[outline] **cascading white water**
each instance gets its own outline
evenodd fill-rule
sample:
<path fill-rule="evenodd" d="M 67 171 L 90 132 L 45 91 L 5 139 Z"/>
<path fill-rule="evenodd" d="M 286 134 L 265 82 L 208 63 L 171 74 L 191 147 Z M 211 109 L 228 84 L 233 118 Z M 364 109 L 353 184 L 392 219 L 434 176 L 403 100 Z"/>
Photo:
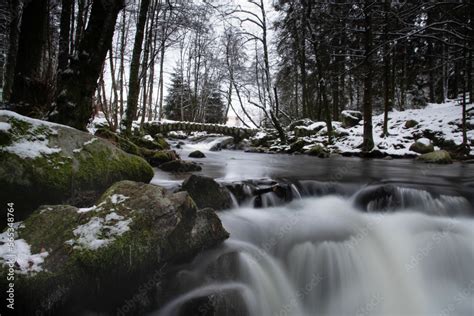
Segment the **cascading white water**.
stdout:
<path fill-rule="evenodd" d="M 189 301 L 204 297 L 213 302 L 212 307 L 207 306 L 196 315 L 328 315 L 338 316 L 349 315 L 440 315 L 474 315 L 474 219 L 466 217 L 453 218 L 423 214 L 414 209 L 405 209 L 401 212 L 389 213 L 365 213 L 355 209 L 350 198 L 331 196 L 302 199 L 283 206 L 258 209 L 243 207 L 220 213 L 220 218 L 231 236 L 220 248 L 204 252 L 175 277 L 181 284 L 185 284 L 171 301 L 154 314 L 159 315 L 184 315 L 183 310 Z M 435 201 L 421 195 L 418 199 L 430 208 L 457 207 L 453 199 L 439 198 Z M 241 298 L 230 301 L 216 300 L 218 294 L 225 295 L 229 290 Z M 219 304 L 230 304 L 224 309 L 220 309 Z M 232 309 L 233 304 L 239 305 L 239 309 Z M 415 194 L 412 190 L 404 195 Z"/>

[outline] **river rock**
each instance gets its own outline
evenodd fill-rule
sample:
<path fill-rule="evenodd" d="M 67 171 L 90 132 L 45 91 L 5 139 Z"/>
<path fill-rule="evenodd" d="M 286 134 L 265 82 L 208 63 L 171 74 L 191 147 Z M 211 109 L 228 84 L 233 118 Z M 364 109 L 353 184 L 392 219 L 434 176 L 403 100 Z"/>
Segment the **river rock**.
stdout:
<path fill-rule="evenodd" d="M 286 151 L 289 153 L 301 152 L 306 144 L 304 140 L 300 139 L 292 143 L 291 142 L 289 149 Z"/>
<path fill-rule="evenodd" d="M 342 127 L 347 128 L 353 127 L 359 124 L 359 123 L 362 119 L 362 113 L 359 111 L 345 110 L 341 112 L 342 123 Z"/>
<path fill-rule="evenodd" d="M 229 191 L 225 188 L 221 186 L 213 179 L 209 177 L 195 175 L 191 175 L 190 177 L 183 182 L 182 189 L 188 192 L 195 202 L 199 208 L 206 208 L 208 207 L 213 209 L 218 210 L 228 209 L 232 207 L 232 199 Z"/>
<path fill-rule="evenodd" d="M 419 139 L 414 143 L 410 146 L 409 150 L 418 153 L 423 154 L 427 153 L 432 152 L 434 151 L 434 147 L 430 140 L 426 138 L 422 138 L 420 139 Z"/>
<path fill-rule="evenodd" d="M 372 185 L 364 188 L 355 195 L 354 201 L 354 205 L 359 208 L 365 211 L 383 211 L 392 210 L 402 205 L 402 198 L 399 192 L 395 186 L 391 185 Z"/>
<path fill-rule="evenodd" d="M 206 157 L 205 154 L 198 150 L 196 150 L 192 152 L 189 154 L 190 159 L 191 158 L 204 158 Z"/>
<path fill-rule="evenodd" d="M 204 249 L 218 244 L 229 236 L 214 211 L 210 209 L 199 210 L 187 192 L 170 193 L 158 186 L 128 181 L 121 181 L 109 188 L 93 207 L 80 209 L 66 205 L 42 206 L 24 221 L 17 229 L 15 240 L 18 259 L 14 265 L 15 277 L 15 312 L 25 315 L 49 314 L 53 311 L 57 314 L 67 315 L 69 311 L 61 310 L 61 305 L 71 305 L 76 299 L 81 309 L 93 309 L 93 305 L 100 301 L 101 311 L 108 310 L 116 312 L 117 305 L 121 305 L 136 293 L 138 288 L 149 280 L 151 274 L 166 265 L 189 259 Z M 5 290 L 7 281 L 6 274 L 5 257 L 0 257 L 0 284 Z M 59 293 L 53 301 L 50 296 Z"/>
<path fill-rule="evenodd" d="M 448 164 L 452 163 L 452 160 L 450 155 L 447 151 L 443 150 L 439 150 L 421 155 L 415 159 L 428 163 Z"/>
<path fill-rule="evenodd" d="M 318 144 L 312 147 L 306 152 L 307 154 L 312 156 L 316 156 L 320 158 L 328 158 L 330 155 L 327 149 L 324 147 Z"/>
<path fill-rule="evenodd" d="M 219 138 L 213 146 L 208 150 L 212 151 L 219 151 L 234 143 L 234 138 L 230 136 L 228 137 L 224 137 L 220 139 Z"/>
<path fill-rule="evenodd" d="M 166 162 L 160 165 L 159 168 L 165 171 L 170 172 L 188 172 L 201 171 L 202 167 L 195 163 L 181 160 L 176 160 L 172 161 Z"/>
<path fill-rule="evenodd" d="M 149 164 L 140 157 L 128 154 L 107 141 L 84 132 L 66 126 L 33 119 L 9 111 L 1 110 L 0 115 L 4 133 L 8 134 L 10 141 L 6 144 L 0 146 L 0 203 L 15 202 L 15 220 L 21 220 L 34 211 L 40 204 L 71 203 L 78 205 L 83 205 L 91 202 L 113 183 L 126 179 L 143 182 L 149 182 L 155 173 Z"/>
<path fill-rule="evenodd" d="M 160 151 L 155 151 L 152 156 L 148 157 L 147 160 L 152 166 L 158 167 L 164 163 L 172 161 L 179 160 L 180 158 L 176 151 L 172 150 L 158 150 Z"/>

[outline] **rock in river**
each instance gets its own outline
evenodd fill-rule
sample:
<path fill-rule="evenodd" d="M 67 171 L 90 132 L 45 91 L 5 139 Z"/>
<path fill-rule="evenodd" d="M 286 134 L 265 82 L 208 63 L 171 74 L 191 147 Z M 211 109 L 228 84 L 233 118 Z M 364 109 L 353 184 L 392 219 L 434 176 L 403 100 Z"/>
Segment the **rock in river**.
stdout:
<path fill-rule="evenodd" d="M 68 315 L 72 311 L 60 309 L 65 306 L 72 307 L 75 303 L 82 309 L 94 309 L 94 303 L 100 302 L 101 310 L 113 310 L 136 292 L 138 287 L 147 281 L 152 273 L 164 265 L 189 259 L 204 249 L 218 244 L 229 236 L 214 211 L 210 209 L 199 210 L 187 192 L 170 193 L 158 186 L 128 181 L 121 181 L 109 188 L 93 207 L 80 209 L 66 205 L 42 206 L 17 227 L 17 235 L 15 239 L 17 260 L 13 265 L 15 273 L 15 312 L 26 315 L 37 315 L 33 312 L 39 310 L 46 315 L 53 311 L 57 314 Z M 0 286 L 6 290 L 7 272 L 6 258 L 0 255 Z M 61 294 L 52 302 L 50 296 L 57 292 Z M 6 238 L 7 231 L 0 236 Z"/>
<path fill-rule="evenodd" d="M 189 154 L 190 159 L 191 158 L 204 158 L 206 157 L 205 154 L 198 150 L 196 150 L 192 152 Z"/>
<path fill-rule="evenodd" d="M 186 180 L 185 180 L 182 186 L 182 189 L 188 192 L 193 199 L 195 201 L 199 208 L 204 208 L 208 207 L 216 210 L 220 210 L 227 209 L 232 207 L 232 199 L 229 191 L 225 188 L 221 186 L 212 178 L 203 176 L 192 175 Z"/>
<path fill-rule="evenodd" d="M 200 171 L 202 170 L 201 166 L 197 165 L 196 163 L 184 161 L 182 160 L 173 160 L 175 161 L 170 161 L 162 164 L 158 167 L 161 169 L 168 172 L 187 172 Z"/>

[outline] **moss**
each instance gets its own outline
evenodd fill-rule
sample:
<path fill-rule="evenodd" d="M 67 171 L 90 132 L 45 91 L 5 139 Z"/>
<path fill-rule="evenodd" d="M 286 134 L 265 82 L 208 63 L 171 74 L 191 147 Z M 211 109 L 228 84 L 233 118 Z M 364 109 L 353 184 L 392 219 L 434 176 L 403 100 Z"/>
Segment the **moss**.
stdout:
<path fill-rule="evenodd" d="M 28 122 L 11 117 L 8 121 L 11 124 L 12 128 L 11 133 L 18 136 L 27 135 L 28 133 L 31 129 L 32 125 Z"/>
<path fill-rule="evenodd" d="M 429 163 L 448 164 L 452 163 L 452 160 L 450 155 L 447 151 L 443 150 L 439 150 L 437 151 L 436 151 L 424 154 L 417 157 L 417 160 L 423 161 Z"/>
<path fill-rule="evenodd" d="M 315 156 L 322 158 L 328 158 L 329 156 L 327 149 L 320 145 L 314 145 L 314 146 L 310 148 L 307 152 L 308 155 Z"/>

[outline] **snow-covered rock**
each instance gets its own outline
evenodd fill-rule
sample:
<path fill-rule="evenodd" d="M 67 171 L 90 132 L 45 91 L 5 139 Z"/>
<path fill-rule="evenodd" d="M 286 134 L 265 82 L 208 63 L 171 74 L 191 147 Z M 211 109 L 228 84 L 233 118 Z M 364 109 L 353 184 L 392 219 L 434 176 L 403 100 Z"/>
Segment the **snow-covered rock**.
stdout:
<path fill-rule="evenodd" d="M 12 272 L 15 278 L 15 306 L 20 306 L 24 315 L 34 315 L 34 311 L 40 307 L 44 313 L 48 314 L 78 294 L 81 298 L 81 303 L 86 309 L 88 302 L 99 302 L 106 304 L 111 292 L 115 301 L 121 303 L 134 294 L 141 284 L 148 281 L 155 271 L 164 265 L 169 265 L 185 258 L 191 258 L 204 249 L 218 244 L 229 236 L 214 211 L 210 209 L 199 210 L 187 192 L 170 193 L 158 186 L 128 181 L 123 181 L 115 184 L 91 207 L 86 210 L 66 205 L 43 206 L 26 219 L 21 226 L 17 226 L 17 234 L 14 239 L 15 246 Z M 7 244 L 1 244 L 0 249 L 0 287 L 7 289 L 8 257 Z M 58 287 L 65 291 L 61 297 L 50 304 L 42 304 Z M 115 292 L 118 282 L 127 284 L 119 291 Z M 0 235 L 0 241 L 5 243 L 6 233 Z"/>
<path fill-rule="evenodd" d="M 73 198 L 80 203 L 83 198 L 90 199 L 93 191 L 98 195 L 116 181 L 127 179 L 148 182 L 153 176 L 153 169 L 141 158 L 127 154 L 109 142 L 84 132 L 66 126 L 29 118 L 10 111 L 1 110 L 0 115 L 0 122 L 3 126 L 0 147 L 0 201 L 7 201 L 14 202 L 16 207 L 16 219 L 21 220 L 36 209 L 40 204 L 57 203 Z M 5 226 L 5 221 L 0 226 Z"/>

